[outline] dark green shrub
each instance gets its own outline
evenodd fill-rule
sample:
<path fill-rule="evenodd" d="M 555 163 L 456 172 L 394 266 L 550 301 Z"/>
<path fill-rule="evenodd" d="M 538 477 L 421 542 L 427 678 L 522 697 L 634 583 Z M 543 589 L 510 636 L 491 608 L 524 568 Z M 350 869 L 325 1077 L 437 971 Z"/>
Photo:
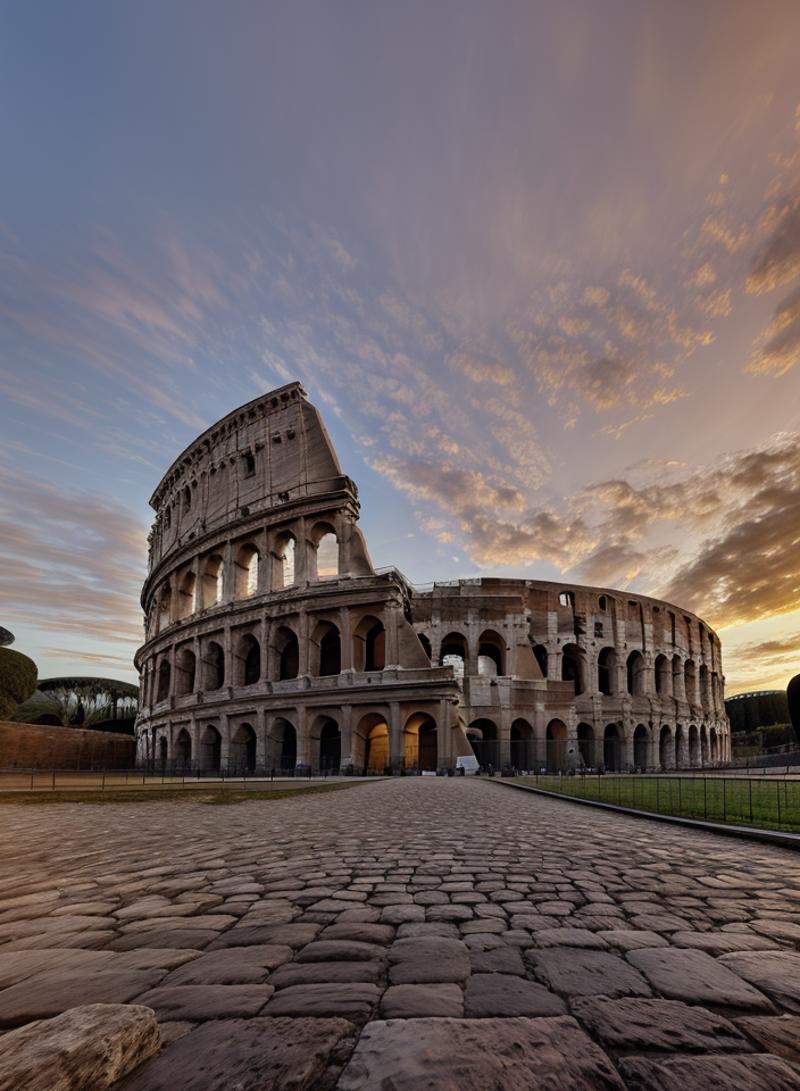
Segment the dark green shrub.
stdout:
<path fill-rule="evenodd" d="M 36 688 L 38 673 L 36 665 L 30 658 L 7 647 L 0 647 L 0 720 L 7 719 L 17 706 L 30 697 Z"/>

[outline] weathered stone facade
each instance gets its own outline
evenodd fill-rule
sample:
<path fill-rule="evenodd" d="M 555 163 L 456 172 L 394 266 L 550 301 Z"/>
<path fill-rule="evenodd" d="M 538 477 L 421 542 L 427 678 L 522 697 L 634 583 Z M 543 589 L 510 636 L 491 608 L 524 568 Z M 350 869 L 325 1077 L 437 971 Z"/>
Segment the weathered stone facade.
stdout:
<path fill-rule="evenodd" d="M 395 569 L 374 570 L 359 528 L 357 486 L 342 473 L 323 423 L 296 382 L 238 408 L 203 434 L 178 457 L 150 500 L 157 514 L 150 538 L 149 574 L 142 593 L 147 639 L 135 659 L 142 678 L 136 754 L 141 765 L 237 771 L 446 768 L 474 752 L 483 765 L 527 769 L 654 769 L 718 764 L 730 757 L 719 638 L 697 617 L 667 603 L 622 592 L 529 580 L 473 579 L 416 589 Z"/>

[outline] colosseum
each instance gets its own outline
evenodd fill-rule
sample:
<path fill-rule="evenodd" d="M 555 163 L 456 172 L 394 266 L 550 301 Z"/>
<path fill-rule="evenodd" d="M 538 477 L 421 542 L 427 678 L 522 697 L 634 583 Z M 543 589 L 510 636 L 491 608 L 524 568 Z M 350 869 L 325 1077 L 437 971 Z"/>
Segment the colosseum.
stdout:
<path fill-rule="evenodd" d="M 142 766 L 202 772 L 406 772 L 476 766 L 506 771 L 659 770 L 721 764 L 730 757 L 730 731 L 724 708 L 720 639 L 702 620 L 672 604 L 628 592 L 524 579 L 474 578 L 413 587 L 396 568 L 374 569 L 358 524 L 357 486 L 341 469 L 324 425 L 299 383 L 292 383 L 234 410 L 195 440 L 173 463 L 149 501 L 157 514 L 149 539 L 149 572 L 142 593 L 146 635 L 135 661 L 141 677 L 141 705 L 136 727 L 138 761 Z"/>

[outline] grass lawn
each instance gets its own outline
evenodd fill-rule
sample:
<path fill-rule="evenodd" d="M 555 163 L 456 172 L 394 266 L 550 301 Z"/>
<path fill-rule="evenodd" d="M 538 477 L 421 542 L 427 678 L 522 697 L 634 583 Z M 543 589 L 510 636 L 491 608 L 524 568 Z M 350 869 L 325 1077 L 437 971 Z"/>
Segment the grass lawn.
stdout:
<path fill-rule="evenodd" d="M 81 790 L 38 792 L 16 792 L 0 793 L 0 805 L 23 806 L 46 803 L 80 803 L 96 805 L 140 802 L 198 802 L 217 805 L 233 804 L 254 800 L 277 800 L 292 796 L 315 794 L 350 789 L 371 781 L 353 781 L 345 783 L 302 786 L 287 788 L 244 790 L 240 788 L 202 785 L 183 788 L 129 788 L 102 790 Z"/>
<path fill-rule="evenodd" d="M 568 796 L 600 801 L 657 813 L 796 832 L 800 832 L 800 781 L 766 778 L 686 777 L 624 775 L 584 776 L 532 776 L 518 778 L 517 782 Z"/>

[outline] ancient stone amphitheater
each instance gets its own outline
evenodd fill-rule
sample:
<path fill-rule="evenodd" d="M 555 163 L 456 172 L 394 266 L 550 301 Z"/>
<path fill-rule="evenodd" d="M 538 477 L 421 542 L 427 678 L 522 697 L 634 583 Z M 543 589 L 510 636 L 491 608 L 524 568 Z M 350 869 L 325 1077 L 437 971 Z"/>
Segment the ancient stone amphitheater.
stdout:
<path fill-rule="evenodd" d="M 149 572 L 142 595 L 147 637 L 136 658 L 141 677 L 141 704 L 137 727 L 137 761 L 147 767 L 204 771 L 390 771 L 450 769 L 474 754 L 482 766 L 534 770 L 654 770 L 714 765 L 728 760 L 730 751 L 719 638 L 697 617 L 669 603 L 610 589 L 519 579 L 467 579 L 415 588 L 394 568 L 374 570 L 357 523 L 359 507 L 355 483 L 343 474 L 323 423 L 297 382 L 243 405 L 202 434 L 177 458 L 150 499 L 157 515 L 150 535 Z"/>

